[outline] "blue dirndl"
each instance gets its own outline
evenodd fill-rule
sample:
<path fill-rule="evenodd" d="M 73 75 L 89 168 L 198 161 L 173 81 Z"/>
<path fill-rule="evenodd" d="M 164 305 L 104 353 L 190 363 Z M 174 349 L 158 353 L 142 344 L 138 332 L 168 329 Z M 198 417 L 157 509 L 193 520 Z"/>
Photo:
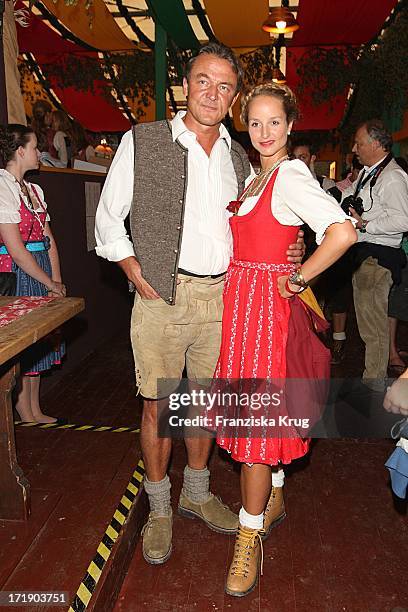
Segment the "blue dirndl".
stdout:
<path fill-rule="evenodd" d="M 37 374 L 49 370 L 52 366 L 60 363 L 65 353 L 65 343 L 60 343 L 57 338 L 57 334 L 53 333 L 39 341 L 24 351 L 21 356 L 20 362 L 21 374 Z M 16 296 L 48 296 L 48 289 L 44 285 L 27 274 L 12 261 L 12 271 L 16 273 L 17 286 L 16 291 Z M 36 251 L 31 253 L 40 267 L 51 277 L 51 262 L 48 254 L 49 244 L 49 239 L 46 235 L 44 238 L 44 250 Z"/>

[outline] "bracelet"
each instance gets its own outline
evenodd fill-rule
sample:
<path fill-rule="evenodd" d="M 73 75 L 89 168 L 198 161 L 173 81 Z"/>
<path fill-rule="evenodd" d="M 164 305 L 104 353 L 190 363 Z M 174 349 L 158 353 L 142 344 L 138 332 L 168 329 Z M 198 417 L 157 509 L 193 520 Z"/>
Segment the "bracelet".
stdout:
<path fill-rule="evenodd" d="M 299 291 L 293 291 L 289 286 L 289 277 L 288 277 L 285 283 L 285 288 L 287 292 L 293 295 L 297 295 L 302 292 L 307 288 L 305 287 L 300 287 Z"/>
<path fill-rule="evenodd" d="M 291 283 L 300 287 L 305 288 L 308 286 L 308 283 L 306 282 L 300 269 L 294 271 L 289 275 L 288 279 Z"/>

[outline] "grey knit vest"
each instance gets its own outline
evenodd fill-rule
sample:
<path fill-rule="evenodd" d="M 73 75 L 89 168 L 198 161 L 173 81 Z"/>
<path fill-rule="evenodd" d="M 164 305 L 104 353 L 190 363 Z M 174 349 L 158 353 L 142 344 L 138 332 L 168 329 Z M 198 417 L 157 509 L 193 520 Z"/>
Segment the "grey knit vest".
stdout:
<path fill-rule="evenodd" d="M 130 228 L 136 257 L 141 266 L 143 276 L 168 304 L 174 304 L 177 285 L 177 273 L 183 229 L 184 215 L 188 176 L 188 151 L 177 140 L 173 142 L 170 124 L 166 120 L 156 122 L 139 124 L 133 127 L 133 136 L 135 149 L 134 186 L 133 199 L 130 214 Z M 244 149 L 236 142 L 232 140 L 231 157 L 238 183 L 238 194 L 243 191 L 245 179 L 250 175 L 250 165 Z"/>

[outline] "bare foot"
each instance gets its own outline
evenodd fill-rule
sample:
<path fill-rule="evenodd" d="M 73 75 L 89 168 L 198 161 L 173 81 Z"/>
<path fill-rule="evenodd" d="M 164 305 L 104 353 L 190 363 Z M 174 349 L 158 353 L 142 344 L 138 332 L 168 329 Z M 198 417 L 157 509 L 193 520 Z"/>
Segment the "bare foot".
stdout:
<path fill-rule="evenodd" d="M 51 424 L 56 423 L 58 419 L 54 417 L 46 415 L 41 412 L 33 414 L 33 418 L 35 422 L 45 424 Z"/>
<path fill-rule="evenodd" d="M 33 414 L 31 410 L 31 408 L 18 406 L 16 404 L 15 408 L 21 421 L 24 422 L 35 422 L 35 419 Z"/>

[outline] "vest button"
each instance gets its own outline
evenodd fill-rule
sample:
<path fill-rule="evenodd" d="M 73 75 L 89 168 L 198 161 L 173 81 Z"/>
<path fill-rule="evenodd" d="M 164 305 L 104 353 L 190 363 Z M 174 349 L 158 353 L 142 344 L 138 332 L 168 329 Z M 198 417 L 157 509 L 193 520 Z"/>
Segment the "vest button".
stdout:
<path fill-rule="evenodd" d="M 174 253 L 177 253 L 178 251 L 178 249 L 174 249 Z"/>
<path fill-rule="evenodd" d="M 173 274 L 172 272 L 171 277 L 174 278 L 175 276 L 174 272 Z"/>
<path fill-rule="evenodd" d="M 169 302 L 172 302 L 173 300 L 172 296 L 171 298 L 170 296 L 168 299 Z"/>
<path fill-rule="evenodd" d="M 177 228 L 177 230 L 181 230 L 181 225 L 178 225 Z"/>
<path fill-rule="evenodd" d="M 181 175 L 181 178 L 184 179 L 185 179 L 185 175 Z"/>
<path fill-rule="evenodd" d="M 183 204 L 183 200 L 181 198 L 179 201 L 180 204 Z"/>

